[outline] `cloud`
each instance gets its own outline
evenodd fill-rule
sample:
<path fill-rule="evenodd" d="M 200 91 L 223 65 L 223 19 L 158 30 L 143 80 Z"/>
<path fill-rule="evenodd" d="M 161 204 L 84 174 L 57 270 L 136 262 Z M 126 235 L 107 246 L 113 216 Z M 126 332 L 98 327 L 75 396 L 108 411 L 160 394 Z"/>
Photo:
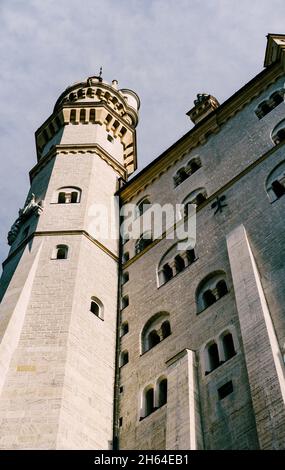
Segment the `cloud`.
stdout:
<path fill-rule="evenodd" d="M 238 0 L 208 0 L 204 2 L 196 0 L 103 0 L 44 0 L 0 0 L 0 29 L 1 85 L 0 89 L 1 175 L 0 195 L 2 203 L 0 207 L 0 259 L 7 255 L 6 234 L 17 215 L 18 208 L 22 206 L 29 186 L 28 172 L 35 162 L 34 132 L 49 115 L 58 96 L 67 86 L 97 72 L 102 64 L 104 80 L 119 79 L 119 86 L 133 89 L 139 94 L 142 103 L 138 133 L 138 155 L 140 168 L 151 161 L 189 129 L 191 125 L 185 114 L 191 107 L 196 94 L 203 91 L 212 93 L 222 102 L 261 70 L 266 42 L 265 35 L 269 32 L 284 32 L 285 5 L 283 0 Z"/>

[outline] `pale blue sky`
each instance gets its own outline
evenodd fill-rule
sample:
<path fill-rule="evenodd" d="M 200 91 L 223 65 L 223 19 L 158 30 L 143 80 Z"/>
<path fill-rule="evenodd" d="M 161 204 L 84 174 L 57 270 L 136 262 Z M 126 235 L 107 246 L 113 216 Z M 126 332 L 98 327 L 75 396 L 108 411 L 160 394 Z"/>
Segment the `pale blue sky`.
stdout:
<path fill-rule="evenodd" d="M 1 179 L 0 192 L 0 262 L 6 257 L 8 250 L 6 239 L 7 233 L 25 199 L 29 187 L 28 172 L 36 160 L 34 141 L 34 132 L 49 115 L 58 96 L 68 85 L 94 74 L 103 66 L 103 76 L 105 80 L 119 79 L 119 87 L 130 88 L 137 92 L 141 99 L 140 122 L 138 128 L 138 156 L 140 169 L 173 143 L 191 127 L 189 119 L 185 114 L 191 107 L 197 92 L 209 92 L 222 102 L 262 69 L 267 32 L 285 33 L 285 4 L 284 0 L 110 0 L 10 0 L 0 0 L 0 97 L 1 101 L 0 112 Z"/>

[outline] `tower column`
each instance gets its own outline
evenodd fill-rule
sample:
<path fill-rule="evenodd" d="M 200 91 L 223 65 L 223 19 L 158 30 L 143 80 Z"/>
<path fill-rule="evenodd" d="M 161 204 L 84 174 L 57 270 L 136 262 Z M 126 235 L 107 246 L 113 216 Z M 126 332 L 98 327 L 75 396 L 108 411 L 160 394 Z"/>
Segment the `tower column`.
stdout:
<path fill-rule="evenodd" d="M 285 385 L 284 366 L 281 353 L 276 336 L 257 268 L 247 236 L 244 226 L 240 225 L 227 236 L 227 244 L 238 312 L 247 368 L 256 422 L 259 441 L 261 449 L 284 449 L 285 441 Z"/>
<path fill-rule="evenodd" d="M 197 374 L 195 355 L 193 351 L 186 349 L 167 361 L 168 371 L 167 425 L 166 432 L 166 449 L 181 450 L 195 450 L 203 448 L 201 426 L 199 410 L 199 399 L 196 374 Z"/>

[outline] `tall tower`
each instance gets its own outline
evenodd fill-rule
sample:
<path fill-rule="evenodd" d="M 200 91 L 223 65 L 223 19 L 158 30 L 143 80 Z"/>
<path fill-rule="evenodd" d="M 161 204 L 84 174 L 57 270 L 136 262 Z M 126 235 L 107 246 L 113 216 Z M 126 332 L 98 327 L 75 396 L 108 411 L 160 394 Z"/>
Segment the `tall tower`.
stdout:
<path fill-rule="evenodd" d="M 26 201 L 8 235 L 8 242 L 12 247 L 4 263 L 0 294 L 2 300 L 0 308 L 0 448 L 91 449 L 107 449 L 112 439 L 117 309 L 118 263 L 118 240 L 112 237 L 98 239 L 94 217 L 97 204 L 107 209 L 107 215 L 114 211 L 115 193 L 118 189 L 120 178 L 126 179 L 136 168 L 136 127 L 138 120 L 139 98 L 132 90 L 118 90 L 117 81 L 108 84 L 99 76 L 93 76 L 66 89 L 57 101 L 53 113 L 36 132 L 37 163 L 30 173 L 31 187 Z"/>

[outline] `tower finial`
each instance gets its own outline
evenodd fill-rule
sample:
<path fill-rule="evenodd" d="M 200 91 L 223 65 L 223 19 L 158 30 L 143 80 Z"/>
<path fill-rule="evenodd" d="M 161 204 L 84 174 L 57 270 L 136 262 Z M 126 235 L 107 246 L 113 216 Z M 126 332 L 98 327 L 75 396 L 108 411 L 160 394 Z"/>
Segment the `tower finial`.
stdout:
<path fill-rule="evenodd" d="M 99 77 L 102 78 L 102 67 L 101 65 L 99 73 Z"/>

